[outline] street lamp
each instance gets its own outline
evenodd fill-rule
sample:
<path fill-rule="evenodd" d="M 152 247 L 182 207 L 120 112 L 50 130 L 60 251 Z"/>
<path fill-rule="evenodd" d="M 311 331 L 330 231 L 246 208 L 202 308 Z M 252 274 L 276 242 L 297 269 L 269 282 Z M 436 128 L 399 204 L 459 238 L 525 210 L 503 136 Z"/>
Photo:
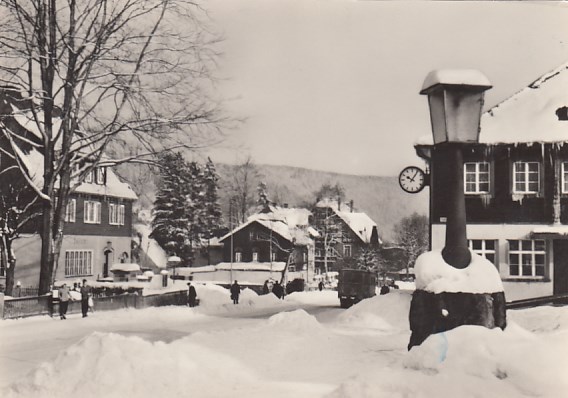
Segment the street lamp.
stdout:
<path fill-rule="evenodd" d="M 431 160 L 431 193 L 438 200 L 442 199 L 446 208 L 446 242 L 441 254 L 432 251 L 421 254 L 415 263 L 416 279 L 416 289 L 413 294 L 409 316 L 411 335 L 408 348 L 421 344 L 428 336 L 464 325 L 476 325 L 490 328 L 499 327 L 504 329 L 506 325 L 506 301 L 499 272 L 491 262 L 475 254 L 473 261 L 467 242 L 462 147 L 478 143 L 481 113 L 483 104 L 483 92 L 492 87 L 484 75 L 475 70 L 441 70 L 432 72 L 426 78 L 420 93 L 428 95 L 434 143 Z M 440 190 L 445 194 L 440 196 Z"/>
<path fill-rule="evenodd" d="M 444 174 L 447 180 L 443 184 L 448 191 L 446 231 L 446 242 L 442 254 L 445 262 L 458 269 L 466 268 L 470 263 L 471 257 L 467 242 L 466 229 L 466 218 L 463 173 L 463 164 L 462 145 L 470 143 L 477 143 L 479 139 L 480 121 L 484 98 L 484 92 L 492 86 L 487 77 L 477 70 L 437 70 L 429 73 L 424 81 L 420 94 L 428 95 L 431 122 L 435 149 L 444 167 L 448 172 Z"/>

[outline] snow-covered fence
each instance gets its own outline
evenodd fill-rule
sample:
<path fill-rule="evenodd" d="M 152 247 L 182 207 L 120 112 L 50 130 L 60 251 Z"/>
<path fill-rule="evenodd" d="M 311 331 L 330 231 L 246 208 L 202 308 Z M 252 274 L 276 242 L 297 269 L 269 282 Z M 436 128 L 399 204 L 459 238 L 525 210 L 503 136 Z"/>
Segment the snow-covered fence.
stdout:
<path fill-rule="evenodd" d="M 144 296 L 137 294 L 128 293 L 112 296 L 94 297 L 94 311 L 107 311 L 131 308 L 139 309 L 156 306 L 181 305 L 187 305 L 187 291 L 180 291 Z M 4 308 L 0 307 L 0 319 L 10 319 L 40 315 L 49 315 L 58 314 L 59 308 L 58 300 L 53 300 L 51 296 L 46 296 L 36 297 L 14 298 L 8 300 L 4 300 Z M 81 301 L 70 301 L 67 314 L 81 313 Z"/>
<path fill-rule="evenodd" d="M 0 314 L 2 319 L 9 319 L 39 315 L 46 315 L 51 313 L 51 296 L 41 296 L 37 297 L 32 297 L 14 298 L 4 301 L 4 311 Z"/>

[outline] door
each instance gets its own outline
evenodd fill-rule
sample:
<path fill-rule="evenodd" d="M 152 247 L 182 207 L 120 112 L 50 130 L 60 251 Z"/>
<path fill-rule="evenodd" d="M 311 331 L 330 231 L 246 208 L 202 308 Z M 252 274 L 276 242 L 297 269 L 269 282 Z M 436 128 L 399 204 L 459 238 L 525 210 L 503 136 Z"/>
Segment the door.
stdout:
<path fill-rule="evenodd" d="M 553 241 L 554 270 L 553 279 L 553 294 L 564 294 L 568 293 L 568 240 L 562 240 L 558 239 Z"/>

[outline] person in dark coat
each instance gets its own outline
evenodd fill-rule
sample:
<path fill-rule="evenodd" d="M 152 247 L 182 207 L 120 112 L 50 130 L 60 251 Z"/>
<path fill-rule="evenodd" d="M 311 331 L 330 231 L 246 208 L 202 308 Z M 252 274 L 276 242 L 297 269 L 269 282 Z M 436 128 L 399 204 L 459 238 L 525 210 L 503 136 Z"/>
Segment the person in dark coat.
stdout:
<path fill-rule="evenodd" d="M 324 285 L 323 281 L 320 281 L 318 285 L 319 291 L 322 291 L 324 286 Z"/>
<path fill-rule="evenodd" d="M 380 290 L 380 295 L 384 295 L 389 293 L 390 292 L 390 288 L 386 285 L 383 285 Z"/>
<path fill-rule="evenodd" d="M 238 280 L 235 280 L 230 289 L 231 295 L 231 299 L 233 300 L 233 304 L 238 304 L 239 297 L 240 293 L 240 286 L 237 281 Z"/>
<path fill-rule="evenodd" d="M 267 279 L 264 283 L 262 290 L 262 294 L 265 295 L 269 293 L 270 291 L 268 285 L 268 281 Z"/>
<path fill-rule="evenodd" d="M 81 287 L 80 286 L 81 300 L 82 316 L 85 317 L 89 316 L 88 315 L 89 303 L 89 297 L 91 292 L 89 287 L 87 285 L 87 280 L 83 278 L 83 283 Z"/>
<path fill-rule="evenodd" d="M 284 290 L 282 286 L 278 281 L 276 281 L 272 289 L 272 293 L 274 293 L 275 294 L 277 298 L 282 299 L 284 296 Z"/>
<path fill-rule="evenodd" d="M 196 301 L 197 295 L 195 287 L 189 282 L 187 285 L 188 285 L 188 302 L 190 307 L 195 307 L 196 305 Z"/>

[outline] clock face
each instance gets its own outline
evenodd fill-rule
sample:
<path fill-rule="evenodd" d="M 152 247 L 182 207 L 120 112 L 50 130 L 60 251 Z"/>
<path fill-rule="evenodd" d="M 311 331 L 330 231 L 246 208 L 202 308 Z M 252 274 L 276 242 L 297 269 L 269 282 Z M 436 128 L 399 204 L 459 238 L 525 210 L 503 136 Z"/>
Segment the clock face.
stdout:
<path fill-rule="evenodd" d="M 402 170 L 399 176 L 399 184 L 403 190 L 409 193 L 418 193 L 425 187 L 426 183 L 425 173 L 419 168 L 414 166 L 409 166 Z"/>

